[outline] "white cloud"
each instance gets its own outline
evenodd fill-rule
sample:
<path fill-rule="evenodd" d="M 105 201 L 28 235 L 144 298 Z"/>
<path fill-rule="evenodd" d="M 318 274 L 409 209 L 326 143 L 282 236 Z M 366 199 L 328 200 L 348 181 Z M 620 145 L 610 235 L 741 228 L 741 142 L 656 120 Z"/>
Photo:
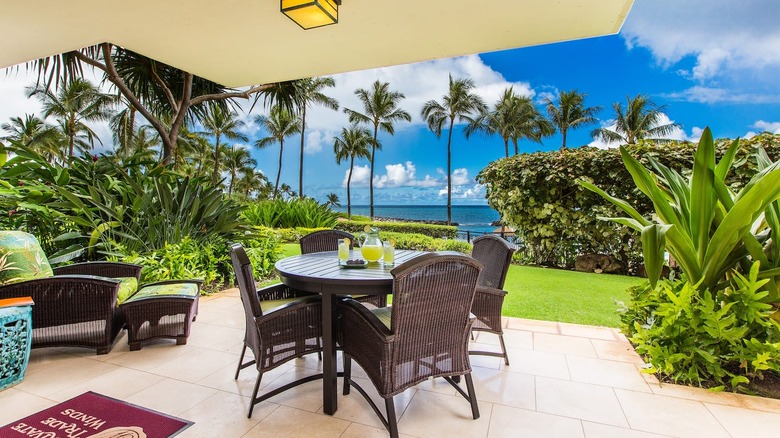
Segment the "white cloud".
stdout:
<path fill-rule="evenodd" d="M 306 139 L 304 145 L 304 153 L 311 155 L 321 152 L 323 148 L 323 144 L 326 140 L 326 133 L 322 131 L 318 130 L 312 130 L 306 132 Z"/>
<path fill-rule="evenodd" d="M 687 0 L 683 2 L 676 0 L 637 0 L 632 9 L 621 32 L 629 47 L 647 47 L 659 63 L 668 67 L 689 56 L 695 57 L 695 64 L 687 74 L 694 79 L 702 81 L 718 77 L 727 77 L 731 71 L 747 69 L 760 70 L 773 70 L 780 65 L 780 51 L 776 50 L 780 42 L 780 29 L 775 22 L 780 14 L 780 3 L 775 0 L 754 0 L 747 2 L 728 0 Z"/>
<path fill-rule="evenodd" d="M 370 165 L 361 166 L 356 164 L 353 169 L 351 184 L 351 188 L 358 187 L 368 187 L 368 183 L 370 178 Z M 344 177 L 342 181 L 342 187 L 346 187 L 349 174 L 349 169 L 346 169 Z"/>
<path fill-rule="evenodd" d="M 675 128 L 666 138 L 674 140 L 683 141 L 698 142 L 703 131 L 703 128 L 697 127 L 692 127 L 690 135 L 682 128 Z M 616 148 L 622 144 L 621 142 L 608 142 L 600 138 L 595 138 L 587 145 L 601 149 Z M 658 125 L 663 125 L 675 122 L 664 113 L 662 113 Z M 614 131 L 616 128 L 616 124 L 614 120 L 610 120 L 603 123 L 601 127 Z"/>
<path fill-rule="evenodd" d="M 718 103 L 749 103 L 753 104 L 764 103 L 775 103 L 780 102 L 780 94 L 767 94 L 743 92 L 737 92 L 732 89 L 697 85 L 681 91 L 669 93 L 663 93 L 659 96 L 672 100 L 711 104 Z"/>
<path fill-rule="evenodd" d="M 459 186 L 468 184 L 473 183 L 473 179 L 470 179 L 468 175 L 468 170 L 465 168 L 458 168 L 453 171 L 452 178 L 452 185 Z"/>
<path fill-rule="evenodd" d="M 753 124 L 752 127 L 758 129 L 762 132 L 766 131 L 771 132 L 775 134 L 780 134 L 780 121 L 776 122 L 767 122 L 763 120 L 759 120 Z"/>

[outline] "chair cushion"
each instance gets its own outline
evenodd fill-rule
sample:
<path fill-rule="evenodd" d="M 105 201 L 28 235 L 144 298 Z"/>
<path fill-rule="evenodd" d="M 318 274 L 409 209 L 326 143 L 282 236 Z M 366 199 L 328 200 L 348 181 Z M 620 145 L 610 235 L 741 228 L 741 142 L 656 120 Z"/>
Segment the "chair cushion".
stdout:
<path fill-rule="evenodd" d="M 259 301 L 262 313 L 266 313 L 278 307 L 291 303 L 303 300 L 309 297 L 294 297 L 292 298 L 280 299 Z"/>
<path fill-rule="evenodd" d="M 133 302 L 142 299 L 153 297 L 195 297 L 198 295 L 199 289 L 197 284 L 189 283 L 175 283 L 171 284 L 153 285 L 143 287 L 137 292 L 125 301 L 125 303 Z"/>
<path fill-rule="evenodd" d="M 392 310 L 392 306 L 388 306 L 380 308 L 370 309 L 371 312 L 389 329 L 391 328 Z"/>
<path fill-rule="evenodd" d="M 136 293 L 138 286 L 138 281 L 136 277 L 120 277 L 114 279 L 120 281 L 119 289 L 117 299 L 117 305 L 121 304 L 134 294 Z"/>
<path fill-rule="evenodd" d="M 53 271 L 37 239 L 31 234 L 19 231 L 0 231 L 0 285 L 4 285 L 29 280 L 53 276 Z"/>

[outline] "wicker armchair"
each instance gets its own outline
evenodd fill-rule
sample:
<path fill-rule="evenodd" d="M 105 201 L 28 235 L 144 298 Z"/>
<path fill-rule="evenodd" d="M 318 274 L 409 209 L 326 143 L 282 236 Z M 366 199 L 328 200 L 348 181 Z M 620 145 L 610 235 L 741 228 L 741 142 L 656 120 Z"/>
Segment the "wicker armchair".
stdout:
<path fill-rule="evenodd" d="M 32 348 L 59 346 L 69 346 L 95 348 L 98 355 L 108 353 L 124 323 L 121 312 L 117 308 L 117 299 L 121 282 L 115 278 L 126 277 L 140 278 L 141 266 L 123 263 L 103 262 L 93 262 L 70 265 L 52 270 L 35 237 L 29 234 L 17 231 L 1 231 L 0 236 L 0 254 L 6 261 L 0 271 L 0 298 L 31 297 L 36 304 L 32 309 L 33 330 L 32 339 Z"/>
<path fill-rule="evenodd" d="M 352 234 L 338 230 L 320 230 L 301 237 L 300 241 L 301 253 L 306 254 L 315 252 L 334 251 L 338 250 L 338 239 L 346 238 L 350 239 L 352 249 L 356 248 L 356 239 Z M 352 297 L 359 302 L 371 304 L 377 307 L 387 307 L 387 296 L 383 295 L 356 295 Z"/>
<path fill-rule="evenodd" d="M 254 405 L 298 385 L 322 378 L 322 374 L 310 375 L 269 392 L 259 397 L 257 395 L 263 373 L 273 369 L 282 364 L 310 353 L 322 353 L 321 297 L 308 295 L 301 296 L 299 292 L 280 284 L 257 290 L 254 281 L 251 264 L 241 244 L 233 244 L 230 252 L 246 317 L 246 328 L 244 344 L 235 376 L 238 380 L 239 371 L 254 364 L 258 372 L 247 417 L 252 415 Z M 244 358 L 247 347 L 251 349 L 254 359 L 244 363 Z"/>
<path fill-rule="evenodd" d="M 473 320 L 470 310 L 481 265 L 477 260 L 461 255 L 426 254 L 392 269 L 394 300 L 393 307 L 369 309 L 352 300 L 344 300 L 341 304 L 343 329 L 341 334 L 344 356 L 344 395 L 354 386 L 369 403 L 392 436 L 397 438 L 398 432 L 393 397 L 416 384 L 433 377 L 444 377 L 465 398 L 470 402 L 473 419 L 480 417 L 472 380 L 468 351 L 468 340 Z M 351 364 L 352 358 L 362 367 L 376 388 L 380 396 L 385 399 L 386 417 L 382 415 L 365 391 L 351 379 Z M 453 376 L 465 376 L 468 394 L 453 380 Z"/>
<path fill-rule="evenodd" d="M 472 257 L 482 263 L 484 267 L 480 275 L 473 305 L 471 311 L 477 318 L 471 330 L 490 332 L 498 335 L 502 353 L 484 351 L 470 351 L 469 354 L 503 357 L 506 365 L 510 365 L 504 341 L 501 316 L 504 298 L 507 293 L 503 288 L 504 284 L 515 248 L 502 238 L 492 235 L 485 235 L 473 240 L 473 246 Z"/>

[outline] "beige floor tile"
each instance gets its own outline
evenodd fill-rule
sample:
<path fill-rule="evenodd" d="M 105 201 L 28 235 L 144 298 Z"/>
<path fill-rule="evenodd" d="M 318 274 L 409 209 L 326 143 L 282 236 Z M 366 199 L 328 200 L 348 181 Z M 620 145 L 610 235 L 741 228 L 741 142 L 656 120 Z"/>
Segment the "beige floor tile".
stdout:
<path fill-rule="evenodd" d="M 539 351 L 559 353 L 570 355 L 584 356 L 585 357 L 597 358 L 596 352 L 589 339 L 577 337 L 543 333 L 534 333 L 534 350 Z"/>
<path fill-rule="evenodd" d="M 477 400 L 519 408 L 531 410 L 535 410 L 535 381 L 534 376 L 520 373 L 512 373 L 487 369 L 477 368 L 473 368 L 473 378 Z"/>
<path fill-rule="evenodd" d="M 215 394 L 216 390 L 172 379 L 165 379 L 125 399 L 127 401 L 149 409 L 157 410 L 175 416 L 190 409 L 201 402 Z"/>
<path fill-rule="evenodd" d="M 371 408 L 367 401 L 363 397 L 356 389 L 352 388 L 350 394 L 345 396 L 339 390 L 338 409 L 334 417 L 348 421 L 384 430 L 384 426 Z M 415 388 L 411 388 L 394 397 L 394 403 L 397 419 L 402 416 L 417 390 Z M 368 393 L 372 400 L 383 414 L 385 414 L 385 400 L 379 396 L 371 382 L 366 379 L 354 378 L 354 380 Z M 323 409 L 319 409 L 317 413 L 323 413 Z"/>
<path fill-rule="evenodd" d="M 717 438 L 730 436 L 701 402 L 638 392 L 616 389 L 615 392 L 632 429 L 674 436 L 696 438 L 700 437 Z"/>
<path fill-rule="evenodd" d="M 601 424 L 583 421 L 583 427 L 586 438 L 658 438 L 665 437 L 668 435 L 662 435 L 622 428 Z"/>
<path fill-rule="evenodd" d="M 434 379 L 429 379 L 418 384 L 415 388 L 419 390 L 434 392 L 439 394 L 454 395 L 458 394 L 456 389 L 451 386 L 447 381 L 442 378 L 436 378 Z"/>
<path fill-rule="evenodd" d="M 380 428 L 372 427 L 356 423 L 351 423 L 344 433 L 339 438 L 385 438 L 388 436 L 388 432 L 384 427 Z M 411 436 L 400 433 L 400 438 L 412 438 Z"/>
<path fill-rule="evenodd" d="M 751 438 L 776 436 L 780 428 L 780 414 L 767 412 L 757 411 L 734 407 L 710 403 L 705 403 L 705 405 L 725 429 L 735 438 Z"/>
<path fill-rule="evenodd" d="M 614 328 L 612 330 L 614 335 L 617 340 L 625 342 L 628 342 L 628 338 L 626 336 L 620 329 Z"/>
<path fill-rule="evenodd" d="M 612 329 L 607 327 L 600 327 L 566 323 L 559 323 L 560 334 L 564 335 L 611 341 L 615 341 L 617 340 Z"/>
<path fill-rule="evenodd" d="M 238 310 L 243 315 L 243 307 L 240 298 L 238 298 L 238 295 L 232 296 L 228 295 L 227 292 L 213 296 L 214 298 L 209 302 L 208 309 L 214 308 L 217 309 L 221 309 Z M 237 287 L 235 290 L 238 291 Z"/>
<path fill-rule="evenodd" d="M 24 381 L 17 385 L 17 389 L 37 395 L 46 397 L 73 386 L 120 368 L 118 366 L 104 362 L 71 355 L 61 357 L 55 361 L 39 366 L 29 365 Z"/>
<path fill-rule="evenodd" d="M 510 366 L 502 366 L 502 370 L 555 378 L 568 380 L 570 378 L 568 366 L 565 355 L 560 353 L 554 353 L 532 350 L 512 349 L 508 349 L 508 353 L 510 360 Z"/>
<path fill-rule="evenodd" d="M 645 364 L 641 357 L 636 352 L 630 343 L 622 341 L 608 341 L 597 339 L 591 339 L 591 342 L 597 354 L 598 358 L 635 364 Z"/>
<path fill-rule="evenodd" d="M 243 437 L 257 437 L 289 438 L 298 437 L 319 438 L 340 437 L 346 430 L 350 423 L 346 421 L 326 415 L 317 414 L 284 406 L 280 406 L 260 422 Z"/>
<path fill-rule="evenodd" d="M 736 397 L 744 406 L 750 409 L 766 411 L 771 412 L 780 413 L 780 399 L 772 399 L 768 398 L 737 394 Z"/>
<path fill-rule="evenodd" d="M 549 333 L 556 334 L 560 333 L 557 322 L 515 318 L 508 318 L 507 324 L 507 328 L 517 330 L 524 330 L 539 333 Z"/>
<path fill-rule="evenodd" d="M 107 362 L 143 371 L 148 371 L 164 364 L 172 360 L 177 357 L 185 354 L 193 348 L 192 346 L 177 346 L 175 343 L 165 342 L 144 344 L 142 350 L 136 351 L 129 351 L 129 349 L 115 353 L 111 353 Z"/>
<path fill-rule="evenodd" d="M 508 347 L 513 347 L 527 349 L 533 349 L 533 333 L 528 331 L 520 330 L 505 330 L 503 335 L 505 344 Z M 485 332 L 475 332 L 476 336 L 476 343 L 491 345 L 498 347 L 494 350 L 500 352 L 500 341 L 498 335 L 496 334 Z"/>
<path fill-rule="evenodd" d="M 245 315 L 243 309 L 239 307 L 235 308 L 213 308 L 205 307 L 203 311 L 199 311 L 197 318 L 192 327 L 193 331 L 202 327 L 200 326 L 218 326 L 244 330 L 245 328 Z"/>
<path fill-rule="evenodd" d="M 401 417 L 398 424 L 400 433 L 421 437 L 483 437 L 487 435 L 493 406 L 491 403 L 479 402 L 480 419 L 473 420 L 469 402 L 459 395 L 448 395 L 426 391 L 417 391 L 407 409 Z"/>
<path fill-rule="evenodd" d="M 536 393 L 537 411 L 622 427 L 629 426 L 612 388 L 589 384 L 546 378 L 536 377 Z"/>
<path fill-rule="evenodd" d="M 17 387 L 13 387 L 0 391 L 0 421 L 0 426 L 6 425 L 50 407 L 58 403 L 56 401 L 28 393 L 15 389 Z"/>
<path fill-rule="evenodd" d="M 521 436 L 525 438 L 573 438 L 584 437 L 581 421 L 575 419 L 504 406 L 496 405 L 493 408 L 488 438 L 515 438 Z"/>
<path fill-rule="evenodd" d="M 203 323 L 193 327 L 189 338 L 187 344 L 199 347 L 220 351 L 240 353 L 240 348 L 243 344 L 244 334 L 245 329 L 243 327 L 239 328 L 227 327 Z"/>
<path fill-rule="evenodd" d="M 51 395 L 50 398 L 61 402 L 77 396 L 88 391 L 92 391 L 100 394 L 119 399 L 124 399 L 163 380 L 164 377 L 149 373 L 128 368 L 118 367 L 113 370 L 94 378 L 75 385 L 58 392 Z"/>
<path fill-rule="evenodd" d="M 258 374 L 254 365 L 243 369 L 239 374 L 238 380 L 234 379 L 237 363 L 236 361 L 203 378 L 196 384 L 247 397 L 251 397 Z M 269 384 L 282 375 L 292 370 L 294 366 L 289 364 L 283 364 L 276 368 L 265 373 L 261 381 L 260 391 L 263 391 Z"/>
<path fill-rule="evenodd" d="M 484 355 L 470 354 L 469 359 L 472 366 L 500 370 L 504 363 L 504 359 L 500 357 L 490 356 Z M 494 345 L 478 343 L 479 342 L 471 342 L 469 345 L 469 351 L 480 351 L 501 353 L 500 347 Z"/>
<path fill-rule="evenodd" d="M 568 365 L 572 381 L 608 386 L 646 392 L 651 392 L 649 386 L 641 375 L 639 370 L 632 364 L 599 359 L 595 359 L 576 356 L 567 356 Z"/>
<path fill-rule="evenodd" d="M 275 396 L 267 401 L 294 408 L 311 412 L 317 412 L 323 405 L 323 382 L 321 379 L 302 384 Z M 261 391 L 259 395 L 275 389 L 294 381 L 316 373 L 315 371 L 309 369 L 297 367 L 291 369 L 272 381 Z M 342 379 L 338 379 L 338 388 L 341 388 Z"/>
<path fill-rule="evenodd" d="M 149 370 L 152 373 L 193 383 L 198 381 L 230 364 L 237 364 L 239 357 L 229 353 L 194 347 L 189 347 L 185 353 Z"/>
<path fill-rule="evenodd" d="M 252 417 L 247 419 L 247 414 L 250 400 L 246 397 L 222 392 L 218 392 L 177 416 L 195 422 L 182 436 L 201 437 L 241 437 L 250 430 L 258 423 L 280 406 L 270 403 L 260 403 L 254 407 Z"/>
<path fill-rule="evenodd" d="M 659 384 L 650 384 L 649 386 L 653 393 L 661 395 L 692 400 L 740 407 L 744 407 L 736 394 L 724 392 L 714 392 L 703 388 L 699 388 L 665 383 Z"/>

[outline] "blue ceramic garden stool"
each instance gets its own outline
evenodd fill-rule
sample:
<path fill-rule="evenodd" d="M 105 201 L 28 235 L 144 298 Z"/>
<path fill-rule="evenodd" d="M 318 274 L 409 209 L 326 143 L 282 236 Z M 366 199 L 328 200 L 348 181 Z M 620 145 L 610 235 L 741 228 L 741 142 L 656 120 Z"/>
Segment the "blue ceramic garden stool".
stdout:
<path fill-rule="evenodd" d="M 15 306 L 11 307 L 0 308 L 0 390 L 7 388 L 23 380 L 29 360 L 32 338 L 32 311 L 31 306 Z"/>

